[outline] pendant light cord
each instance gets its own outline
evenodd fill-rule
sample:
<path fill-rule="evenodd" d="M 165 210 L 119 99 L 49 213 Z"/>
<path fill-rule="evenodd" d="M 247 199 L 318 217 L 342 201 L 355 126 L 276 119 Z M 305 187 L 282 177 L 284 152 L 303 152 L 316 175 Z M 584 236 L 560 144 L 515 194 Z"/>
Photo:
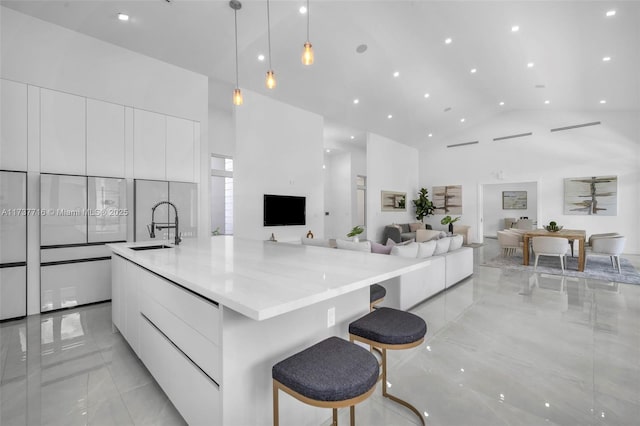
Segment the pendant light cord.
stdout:
<path fill-rule="evenodd" d="M 309 17 L 310 13 L 309 4 L 309 0 L 307 0 L 307 43 L 309 40 L 309 23 L 310 19 Z"/>
<path fill-rule="evenodd" d="M 236 72 L 236 88 L 239 88 L 238 69 L 238 49 L 237 22 L 237 10 L 234 10 L 234 14 L 235 32 L 235 52 Z"/>
<path fill-rule="evenodd" d="M 272 70 L 271 57 L 271 48 L 270 27 L 270 4 L 269 0 L 267 0 L 267 10 L 268 30 L 268 44 L 269 64 L 269 70 Z"/>

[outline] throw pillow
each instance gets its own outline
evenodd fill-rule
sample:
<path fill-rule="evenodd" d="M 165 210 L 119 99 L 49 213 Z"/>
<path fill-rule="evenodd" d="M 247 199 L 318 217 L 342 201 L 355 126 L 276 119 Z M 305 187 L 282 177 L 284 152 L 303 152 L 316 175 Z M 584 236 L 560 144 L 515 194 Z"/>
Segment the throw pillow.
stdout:
<path fill-rule="evenodd" d="M 336 241 L 338 250 L 339 249 L 351 250 L 354 251 L 371 252 L 371 241 L 357 242 L 350 241 L 338 239 Z"/>
<path fill-rule="evenodd" d="M 437 240 L 436 241 L 436 248 L 434 254 L 441 254 L 445 253 L 449 251 L 450 244 L 451 242 L 451 238 L 447 237 L 443 238 L 441 238 Z"/>
<path fill-rule="evenodd" d="M 451 241 L 450 245 L 449 250 L 450 251 L 456 250 L 462 247 L 464 239 L 462 235 L 460 235 L 456 234 L 451 237 Z"/>
<path fill-rule="evenodd" d="M 414 232 L 418 230 L 419 229 L 426 229 L 424 223 L 410 223 L 409 226 L 411 232 Z"/>
<path fill-rule="evenodd" d="M 400 243 L 395 242 L 395 241 L 390 238 L 388 238 L 385 245 L 390 246 L 400 246 L 407 245 L 416 241 L 413 239 L 407 240 Z"/>
<path fill-rule="evenodd" d="M 418 243 L 419 248 L 418 249 L 417 257 L 420 258 L 425 258 L 430 257 L 434 254 L 436 247 L 437 244 L 435 240 L 431 240 L 431 241 L 424 242 L 422 243 Z"/>
<path fill-rule="evenodd" d="M 402 257 L 411 258 L 416 258 L 418 251 L 418 244 L 414 242 L 403 246 L 396 245 L 392 247 L 390 255 L 398 256 Z"/>
<path fill-rule="evenodd" d="M 416 231 L 416 240 L 417 242 L 421 242 L 438 239 L 441 238 L 441 231 L 424 229 L 420 229 Z"/>
<path fill-rule="evenodd" d="M 390 245 L 384 245 L 379 243 L 371 242 L 371 251 L 372 253 L 385 254 L 390 254 L 391 250 L 394 247 Z"/>
<path fill-rule="evenodd" d="M 408 222 L 407 224 L 400 224 L 401 229 L 401 233 L 406 233 L 411 232 L 409 226 Z"/>

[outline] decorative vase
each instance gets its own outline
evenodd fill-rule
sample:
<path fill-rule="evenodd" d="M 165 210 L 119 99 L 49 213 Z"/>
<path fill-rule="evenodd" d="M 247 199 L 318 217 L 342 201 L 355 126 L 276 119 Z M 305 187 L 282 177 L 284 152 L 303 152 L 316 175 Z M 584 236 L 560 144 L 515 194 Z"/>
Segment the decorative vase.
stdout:
<path fill-rule="evenodd" d="M 357 235 L 356 234 L 353 238 L 353 242 L 357 242 L 355 243 L 359 242 L 359 236 Z"/>
<path fill-rule="evenodd" d="M 453 224 L 451 223 L 449 223 L 448 228 L 450 234 L 453 234 Z"/>
<path fill-rule="evenodd" d="M 306 236 L 306 238 L 310 238 L 313 239 L 314 237 L 313 232 L 312 234 L 311 230 L 309 230 Z"/>

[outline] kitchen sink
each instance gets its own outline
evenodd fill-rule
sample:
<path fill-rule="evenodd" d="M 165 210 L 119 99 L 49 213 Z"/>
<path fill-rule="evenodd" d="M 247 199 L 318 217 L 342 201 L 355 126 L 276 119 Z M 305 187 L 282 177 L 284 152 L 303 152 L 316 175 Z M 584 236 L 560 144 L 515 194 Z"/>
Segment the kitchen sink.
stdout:
<path fill-rule="evenodd" d="M 136 251 L 151 250 L 160 249 L 173 248 L 173 246 L 171 246 L 162 244 L 160 245 L 138 246 L 128 247 L 132 250 Z"/>

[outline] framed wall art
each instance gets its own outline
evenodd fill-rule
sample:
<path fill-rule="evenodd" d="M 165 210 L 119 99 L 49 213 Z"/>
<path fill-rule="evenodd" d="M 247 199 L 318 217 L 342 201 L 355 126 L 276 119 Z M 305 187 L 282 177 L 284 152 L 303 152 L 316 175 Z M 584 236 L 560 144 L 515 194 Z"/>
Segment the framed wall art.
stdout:
<path fill-rule="evenodd" d="M 433 186 L 433 194 L 434 214 L 462 214 L 462 185 L 451 185 L 447 186 Z"/>
<path fill-rule="evenodd" d="M 381 211 L 406 211 L 406 192 L 384 191 L 384 189 L 381 193 Z"/>
<path fill-rule="evenodd" d="M 592 176 L 590 177 L 568 178 L 564 179 L 564 214 L 569 215 L 586 215 L 609 216 L 617 216 L 617 176 Z"/>
<path fill-rule="evenodd" d="M 512 209 L 517 210 L 522 210 L 527 209 L 527 191 L 502 191 L 502 210 L 510 210 Z"/>

